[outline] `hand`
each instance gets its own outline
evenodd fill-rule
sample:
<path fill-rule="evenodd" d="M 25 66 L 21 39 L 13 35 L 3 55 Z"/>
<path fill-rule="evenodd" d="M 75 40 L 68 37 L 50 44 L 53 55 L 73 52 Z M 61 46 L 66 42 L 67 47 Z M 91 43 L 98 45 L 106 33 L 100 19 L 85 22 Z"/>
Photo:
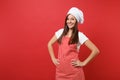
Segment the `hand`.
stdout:
<path fill-rule="evenodd" d="M 72 62 L 72 66 L 79 67 L 84 67 L 85 65 L 85 63 L 80 61 L 81 60 L 72 60 L 71 64 Z"/>
<path fill-rule="evenodd" d="M 56 67 L 58 64 L 60 64 L 58 59 L 54 58 L 53 57 L 52 61 Z"/>

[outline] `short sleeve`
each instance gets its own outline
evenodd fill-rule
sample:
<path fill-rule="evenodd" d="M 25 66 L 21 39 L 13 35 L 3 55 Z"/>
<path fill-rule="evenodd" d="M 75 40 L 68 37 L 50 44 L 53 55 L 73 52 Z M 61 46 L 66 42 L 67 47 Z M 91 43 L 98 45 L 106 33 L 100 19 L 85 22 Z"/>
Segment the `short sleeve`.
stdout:
<path fill-rule="evenodd" d="M 88 41 L 88 37 L 84 34 L 81 32 L 79 32 L 78 37 L 79 35 L 79 40 L 80 44 L 83 44 L 87 39 Z"/>
<path fill-rule="evenodd" d="M 59 29 L 59 30 L 55 32 L 55 37 L 56 35 L 57 39 L 62 35 L 63 31 L 63 29 Z"/>

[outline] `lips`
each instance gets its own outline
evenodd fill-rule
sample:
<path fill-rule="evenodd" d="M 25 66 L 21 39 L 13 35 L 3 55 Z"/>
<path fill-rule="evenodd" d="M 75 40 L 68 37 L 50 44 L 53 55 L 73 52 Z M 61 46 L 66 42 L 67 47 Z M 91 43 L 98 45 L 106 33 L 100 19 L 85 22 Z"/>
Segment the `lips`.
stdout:
<path fill-rule="evenodd" d="M 72 26 L 74 24 L 69 24 L 67 25 Z"/>

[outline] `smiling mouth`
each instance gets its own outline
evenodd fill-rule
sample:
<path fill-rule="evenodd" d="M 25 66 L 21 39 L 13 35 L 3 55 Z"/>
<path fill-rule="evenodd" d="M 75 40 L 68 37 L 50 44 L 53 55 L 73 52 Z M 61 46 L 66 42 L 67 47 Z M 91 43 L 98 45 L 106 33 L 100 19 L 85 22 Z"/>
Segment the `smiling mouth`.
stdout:
<path fill-rule="evenodd" d="M 68 26 L 73 26 L 73 24 L 68 24 Z"/>

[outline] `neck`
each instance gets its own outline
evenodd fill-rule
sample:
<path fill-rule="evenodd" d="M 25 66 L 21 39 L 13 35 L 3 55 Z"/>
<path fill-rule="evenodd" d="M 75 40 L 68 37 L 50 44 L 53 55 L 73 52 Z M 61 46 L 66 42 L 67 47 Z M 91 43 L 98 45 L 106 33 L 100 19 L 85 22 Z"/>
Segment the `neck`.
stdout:
<path fill-rule="evenodd" d="M 66 36 L 71 37 L 72 33 L 73 30 L 71 29 L 70 28 Z"/>

